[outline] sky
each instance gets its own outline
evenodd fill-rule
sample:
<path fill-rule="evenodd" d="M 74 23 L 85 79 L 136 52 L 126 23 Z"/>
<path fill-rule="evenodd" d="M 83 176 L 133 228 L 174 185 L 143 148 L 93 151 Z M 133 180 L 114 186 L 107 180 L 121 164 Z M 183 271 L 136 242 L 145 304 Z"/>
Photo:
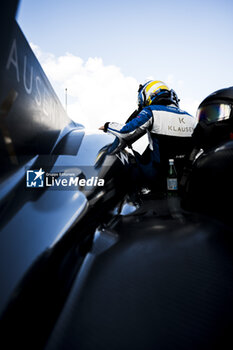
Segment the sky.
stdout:
<path fill-rule="evenodd" d="M 194 115 L 198 106 L 204 98 L 212 92 L 225 87 L 233 86 L 233 41 L 231 37 L 233 33 L 233 0 L 188 0 L 145 1 L 129 0 L 108 1 L 104 0 L 41 0 L 36 2 L 29 0 L 22 0 L 18 9 L 17 20 L 63 104 L 65 103 L 65 91 L 67 87 L 68 101 L 68 114 L 75 120 L 82 123 L 86 126 L 95 128 L 107 121 L 115 121 L 124 123 L 136 106 L 138 85 L 149 79 L 161 80 L 176 91 L 181 101 L 179 106 Z"/>

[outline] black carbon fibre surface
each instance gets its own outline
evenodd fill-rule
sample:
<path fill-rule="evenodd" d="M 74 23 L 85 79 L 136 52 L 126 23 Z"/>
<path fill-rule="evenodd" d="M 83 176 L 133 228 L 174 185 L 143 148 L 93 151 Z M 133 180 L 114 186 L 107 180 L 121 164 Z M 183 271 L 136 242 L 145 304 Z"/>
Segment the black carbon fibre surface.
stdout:
<path fill-rule="evenodd" d="M 106 250 L 98 255 L 90 253 L 74 285 L 71 293 L 46 349 L 79 349 L 83 350 L 112 349 L 231 349 L 233 344 L 231 334 L 233 326 L 233 260 L 232 231 L 212 220 L 183 215 L 174 217 L 162 210 L 162 204 L 147 202 L 146 215 L 134 215 L 123 218 L 115 229 L 119 236 Z M 107 230 L 104 234 L 104 245 L 106 245 Z M 110 233 L 110 241 L 114 234 Z M 98 238 L 101 242 L 101 233 Z"/>

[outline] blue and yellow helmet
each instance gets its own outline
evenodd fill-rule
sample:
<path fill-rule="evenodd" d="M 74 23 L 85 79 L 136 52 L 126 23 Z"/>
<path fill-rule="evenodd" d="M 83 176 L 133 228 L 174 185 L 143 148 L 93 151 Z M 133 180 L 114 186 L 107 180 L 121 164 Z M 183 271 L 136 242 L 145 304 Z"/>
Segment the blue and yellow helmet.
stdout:
<path fill-rule="evenodd" d="M 169 104 L 174 103 L 177 107 L 179 101 L 177 96 L 174 90 L 170 90 L 166 84 L 164 82 L 155 80 L 156 81 L 149 81 L 143 85 L 139 85 L 138 96 L 138 104 L 139 108 L 142 108 L 148 106 L 152 104 Z"/>

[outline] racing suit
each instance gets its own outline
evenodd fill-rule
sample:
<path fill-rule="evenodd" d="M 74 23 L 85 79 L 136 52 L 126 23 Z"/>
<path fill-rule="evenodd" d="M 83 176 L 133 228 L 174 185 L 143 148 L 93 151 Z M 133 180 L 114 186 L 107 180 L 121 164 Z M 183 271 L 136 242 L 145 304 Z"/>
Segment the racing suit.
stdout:
<path fill-rule="evenodd" d="M 196 125 L 195 118 L 186 112 L 180 109 L 176 105 L 172 104 L 170 105 L 151 105 L 144 108 L 141 111 L 134 119 L 124 125 L 113 122 L 107 123 L 105 125 L 105 131 L 117 136 L 121 143 L 130 144 L 132 143 L 147 132 L 149 141 L 149 145 L 142 158 L 147 159 L 147 163 L 150 164 L 151 168 L 145 171 L 145 178 L 148 174 L 148 181 L 155 183 L 161 188 L 164 189 L 168 168 L 168 158 L 175 158 L 175 162 L 178 173 L 178 178 L 181 174 L 184 161 L 184 157 L 190 152 L 192 147 L 191 140 L 191 136 Z"/>

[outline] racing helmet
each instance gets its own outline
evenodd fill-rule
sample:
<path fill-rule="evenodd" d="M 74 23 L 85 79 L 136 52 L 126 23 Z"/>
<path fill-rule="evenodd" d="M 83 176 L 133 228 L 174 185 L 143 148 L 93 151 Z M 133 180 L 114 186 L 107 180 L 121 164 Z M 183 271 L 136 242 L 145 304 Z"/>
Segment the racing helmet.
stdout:
<path fill-rule="evenodd" d="M 138 107 L 141 108 L 151 105 L 156 104 L 160 104 L 164 105 L 175 104 L 178 108 L 179 106 L 179 100 L 174 90 L 168 88 L 168 87 L 164 82 L 160 81 L 149 81 L 144 84 L 139 86 L 138 95 Z"/>
<path fill-rule="evenodd" d="M 197 121 L 199 122 L 203 121 L 207 124 L 210 124 L 230 119 L 233 115 L 233 86 L 231 87 L 222 89 L 215 92 L 206 97 L 201 103 L 198 108 L 197 113 Z"/>

